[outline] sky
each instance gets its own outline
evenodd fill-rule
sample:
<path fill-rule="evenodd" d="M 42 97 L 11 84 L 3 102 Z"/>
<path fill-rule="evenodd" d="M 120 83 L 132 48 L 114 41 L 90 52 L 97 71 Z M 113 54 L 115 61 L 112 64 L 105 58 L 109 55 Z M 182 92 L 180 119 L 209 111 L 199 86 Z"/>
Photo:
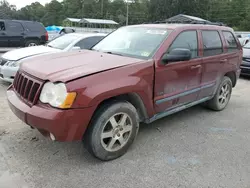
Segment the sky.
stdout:
<path fill-rule="evenodd" d="M 44 4 L 49 2 L 52 0 L 6 0 L 12 5 L 16 5 L 17 9 L 19 9 L 34 2 L 39 2 L 44 5 Z M 59 0 L 57 1 L 61 1 L 63 0 Z"/>

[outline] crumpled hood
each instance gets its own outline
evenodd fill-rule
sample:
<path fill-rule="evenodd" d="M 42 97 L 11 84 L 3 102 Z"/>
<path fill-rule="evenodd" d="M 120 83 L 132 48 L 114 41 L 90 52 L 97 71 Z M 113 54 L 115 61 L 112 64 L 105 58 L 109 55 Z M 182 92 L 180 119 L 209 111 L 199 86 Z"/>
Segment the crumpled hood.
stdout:
<path fill-rule="evenodd" d="M 96 73 L 132 64 L 143 61 L 139 59 L 127 57 L 109 54 L 99 52 L 84 50 L 83 51 L 67 52 L 50 54 L 41 56 L 35 57 L 23 62 L 20 68 L 21 70 L 26 72 L 30 74 L 43 80 L 49 80 L 53 82 L 58 81 L 66 82 L 80 77 L 85 76 Z"/>
<path fill-rule="evenodd" d="M 14 50 L 12 50 L 4 54 L 2 57 L 3 58 L 7 60 L 15 61 L 28 57 L 41 54 L 48 53 L 56 52 L 60 52 L 61 50 L 48 47 L 44 46 L 33 46 L 35 47 L 30 47 L 22 48 Z"/>

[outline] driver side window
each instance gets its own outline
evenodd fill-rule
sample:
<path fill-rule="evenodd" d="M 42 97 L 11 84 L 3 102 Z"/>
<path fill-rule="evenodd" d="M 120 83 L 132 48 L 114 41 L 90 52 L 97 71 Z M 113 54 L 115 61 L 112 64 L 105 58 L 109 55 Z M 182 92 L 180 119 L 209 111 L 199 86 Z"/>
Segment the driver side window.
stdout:
<path fill-rule="evenodd" d="M 176 38 L 169 48 L 167 53 L 168 53 L 174 49 L 179 48 L 183 48 L 188 49 L 190 50 L 192 55 L 191 58 L 191 59 L 199 57 L 198 56 L 198 43 L 197 32 L 195 31 L 185 31 L 181 33 L 180 33 Z"/>

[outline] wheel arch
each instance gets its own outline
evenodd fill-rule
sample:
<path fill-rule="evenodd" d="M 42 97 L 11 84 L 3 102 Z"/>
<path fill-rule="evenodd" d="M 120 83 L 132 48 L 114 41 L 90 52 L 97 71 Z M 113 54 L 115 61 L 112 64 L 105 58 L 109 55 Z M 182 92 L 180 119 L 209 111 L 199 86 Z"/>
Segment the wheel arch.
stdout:
<path fill-rule="evenodd" d="M 94 113 L 95 114 L 96 112 L 101 106 L 106 105 L 109 103 L 111 103 L 117 101 L 126 101 L 130 103 L 135 107 L 137 111 L 139 116 L 140 122 L 145 122 L 146 119 L 148 119 L 148 114 L 144 103 L 142 99 L 139 94 L 132 92 L 133 93 L 128 93 L 122 94 L 105 99 L 99 103 Z"/>
<path fill-rule="evenodd" d="M 232 82 L 234 88 L 236 86 L 237 78 L 236 73 L 233 71 L 229 72 L 228 72 L 223 76 L 225 76 L 229 77 Z"/>

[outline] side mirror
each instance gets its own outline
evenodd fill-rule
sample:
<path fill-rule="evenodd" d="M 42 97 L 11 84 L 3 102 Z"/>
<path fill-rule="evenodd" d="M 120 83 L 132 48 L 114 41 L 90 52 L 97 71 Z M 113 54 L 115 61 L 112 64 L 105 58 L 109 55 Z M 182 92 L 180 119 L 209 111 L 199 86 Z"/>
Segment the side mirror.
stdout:
<path fill-rule="evenodd" d="M 72 49 L 72 51 L 78 51 L 82 49 L 78 46 L 74 46 Z"/>
<path fill-rule="evenodd" d="M 162 58 L 162 62 L 165 64 L 169 63 L 169 62 L 186 61 L 190 60 L 192 55 L 191 51 L 188 49 L 181 48 L 176 48 L 169 52 L 171 53 L 165 53 Z"/>

